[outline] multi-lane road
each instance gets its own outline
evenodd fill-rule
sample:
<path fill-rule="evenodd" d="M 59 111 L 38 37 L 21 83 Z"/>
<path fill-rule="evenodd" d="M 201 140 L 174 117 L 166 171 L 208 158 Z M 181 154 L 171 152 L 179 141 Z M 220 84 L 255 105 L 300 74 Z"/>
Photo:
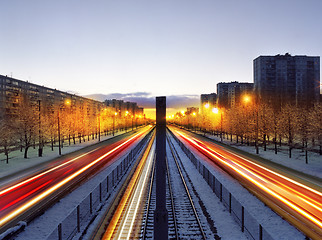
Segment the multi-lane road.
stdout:
<path fill-rule="evenodd" d="M 146 127 L 137 131 L 119 136 L 94 146 L 63 157 L 50 162 L 37 168 L 33 169 L 32 174 L 25 174 L 22 179 L 15 176 L 12 181 L 6 179 L 6 184 L 2 183 L 0 190 L 0 233 L 7 229 L 8 227 L 13 226 L 19 221 L 28 221 L 36 214 L 40 212 L 50 204 L 55 201 L 69 190 L 77 185 L 86 178 L 90 177 L 103 167 L 112 164 L 117 155 L 128 149 L 147 133 L 150 127 Z"/>
<path fill-rule="evenodd" d="M 219 166 L 235 178 L 269 206 L 302 231 L 307 235 L 315 239 L 322 239 L 322 198 L 321 185 L 318 185 L 316 180 L 312 178 L 312 181 L 308 181 L 307 175 L 304 180 L 299 176 L 291 176 L 288 172 L 287 176 L 282 171 L 267 164 L 261 163 L 255 159 L 228 149 L 224 146 L 192 133 L 172 126 L 172 130 L 178 138 L 191 148 L 198 151 L 207 157 L 208 163 Z"/>
<path fill-rule="evenodd" d="M 220 167 L 237 180 L 253 194 L 310 238 L 315 239 L 322 239 L 322 184 L 318 180 L 282 167 L 262 161 L 255 157 L 241 152 L 191 132 L 173 126 L 169 128 L 179 140 L 198 156 L 204 155 L 201 160 L 215 168 Z M 101 169 L 112 164 L 120 154 L 126 152 L 152 128 L 146 127 L 136 131 L 120 136 L 99 144 L 41 165 L 21 178 L 8 179 L 0 185 L 0 228 L 1 232 L 20 221 L 28 221 L 39 211 L 43 210 L 67 192 L 78 185 Z M 147 148 L 148 149 L 132 172 L 122 194 L 120 204 L 115 212 L 108 214 L 112 216 L 118 216 L 116 225 L 104 227 L 100 236 L 110 234 L 109 239 L 116 235 L 123 236 L 139 236 L 138 231 L 144 224 L 142 222 L 144 218 L 142 211 L 145 205 L 147 195 L 152 196 L 152 189 L 151 170 L 153 165 L 154 153 L 153 137 Z M 134 230 L 127 232 L 128 226 L 133 226 Z M 122 212 L 127 212 L 129 217 L 123 217 Z M 216 235 L 208 230 L 207 236 Z M 180 217 L 178 221 L 179 224 L 184 218 Z M 151 219 L 148 215 L 145 210 L 146 218 Z M 172 222 L 176 222 L 174 213 Z M 106 231 L 112 227 L 114 231 Z M 172 174 L 171 179 L 178 174 Z M 129 210 L 127 211 L 119 210 L 120 208 Z M 130 219 L 130 225 L 125 220 Z M 172 166 L 169 172 L 174 171 Z M 180 234 L 180 225 L 177 230 Z M 136 203 L 128 202 L 129 199 Z M 117 233 L 116 229 L 122 229 Z M 133 231 L 137 234 L 129 234 Z"/>

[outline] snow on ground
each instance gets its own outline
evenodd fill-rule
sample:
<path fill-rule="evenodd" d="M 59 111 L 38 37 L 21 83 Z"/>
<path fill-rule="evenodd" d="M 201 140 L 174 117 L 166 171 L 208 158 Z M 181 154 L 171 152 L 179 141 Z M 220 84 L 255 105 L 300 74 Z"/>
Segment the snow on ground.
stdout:
<path fill-rule="evenodd" d="M 238 201 L 244 206 L 245 210 L 249 212 L 253 217 L 256 217 L 257 222 L 261 224 L 264 229 L 275 239 L 281 240 L 285 239 L 286 240 L 290 239 L 295 240 L 302 240 L 306 237 L 294 227 L 284 220 L 258 199 L 244 188 L 240 184 L 240 183 L 218 167 L 208 164 L 205 156 L 195 150 L 191 149 L 194 154 L 209 170 Z M 207 196 L 209 203 L 218 202 L 224 207 L 215 194 Z M 209 192 L 212 191 L 200 175 L 200 180 L 194 180 L 194 183 L 198 183 L 202 188 L 202 184 L 203 185 L 207 186 Z M 229 238 L 229 234 L 230 228 L 223 226 L 228 238 L 226 239 L 240 239 L 238 238 Z M 195 168 L 195 166 L 189 161 L 191 160 L 186 160 L 185 163 L 190 168 Z M 227 219 L 224 216 L 219 218 L 219 224 L 223 224 L 222 221 Z M 215 210 L 213 214 L 218 214 Z M 226 209 L 227 213 L 229 216 L 229 213 Z M 212 210 L 212 207 L 208 208 Z M 183 154 L 181 150 L 181 155 Z M 219 226 L 218 229 L 219 232 Z"/>
<path fill-rule="evenodd" d="M 80 204 L 97 185 L 106 179 L 106 178 L 112 171 L 128 153 L 133 147 L 127 150 L 129 151 L 121 154 L 116 161 L 98 174 L 90 179 L 66 196 L 60 200 L 50 208 L 46 210 L 44 214 L 38 217 L 28 224 L 24 231 L 18 234 L 15 238 L 15 240 L 38 240 L 46 239 L 55 229 L 59 223 L 63 222 L 66 217 L 71 212 Z M 116 192 L 117 188 L 113 192 L 111 196 L 107 199 L 106 203 L 110 202 Z M 119 183 L 118 187 L 121 185 Z"/>
<path fill-rule="evenodd" d="M 51 145 L 46 145 L 43 150 L 43 157 L 38 157 L 38 146 L 34 149 L 31 147 L 28 152 L 28 159 L 23 158 L 24 153 L 19 150 L 14 151 L 8 154 L 10 158 L 8 165 L 6 162 L 6 157 L 3 152 L 0 155 L 0 180 L 4 177 L 8 176 L 23 170 L 37 165 L 41 163 L 48 162 L 58 157 L 59 157 L 58 148 L 54 146 L 54 151 L 51 151 Z M 79 143 L 68 145 L 68 141 L 64 143 L 64 147 L 61 150 L 63 155 L 69 153 L 76 151 L 90 145 L 92 145 L 98 142 L 98 139 L 92 139 L 89 141 Z M 103 141 L 113 137 L 112 135 L 105 136 L 101 135 L 101 141 Z M 119 135 L 124 133 L 124 131 L 120 131 L 114 134 Z"/>
<path fill-rule="evenodd" d="M 289 158 L 288 153 L 288 147 L 286 146 L 279 147 L 278 153 L 276 155 L 273 149 L 273 145 L 270 145 L 268 150 L 264 151 L 262 147 L 259 148 L 259 156 L 268 160 L 285 166 L 298 171 L 317 177 L 322 179 L 322 157 L 319 153 L 311 152 L 308 153 L 308 164 L 305 163 L 305 153 L 300 149 L 292 149 L 292 158 Z M 223 139 L 223 143 L 239 149 L 256 155 L 256 151 L 254 146 L 243 145 L 239 143 L 233 142 L 227 139 Z M 208 134 L 206 134 L 207 137 L 215 140 L 220 142 L 220 137 L 215 136 Z"/>
<path fill-rule="evenodd" d="M 198 192 L 199 196 L 211 218 L 217 231 L 217 235 L 223 240 L 239 240 L 248 239 L 246 235 L 242 233 L 239 225 L 237 224 L 229 213 L 207 184 L 191 162 L 188 158 L 182 151 L 176 141 L 172 138 L 171 140 L 175 147 L 180 157 L 185 169 L 189 176 L 192 182 L 193 186 L 196 190 Z M 193 193 L 192 198 L 202 224 L 207 224 L 206 216 L 204 216 L 200 206 L 199 199 Z M 207 237 L 211 236 L 213 240 L 213 234 L 209 228 L 213 227 L 208 224 L 208 228 L 205 228 L 204 230 Z M 169 164 L 169 168 L 174 167 L 173 159 L 172 161 L 170 157 Z M 189 191 L 192 193 L 193 192 L 191 189 L 190 184 L 188 184 Z M 178 180 L 178 183 L 181 187 L 181 180 Z M 180 222 L 183 222 L 187 219 L 181 219 Z M 189 222 L 187 222 L 187 226 L 189 227 Z M 182 191 L 186 191 L 182 187 Z M 185 196 L 185 192 L 181 195 Z M 178 195 L 178 189 L 176 193 Z"/>

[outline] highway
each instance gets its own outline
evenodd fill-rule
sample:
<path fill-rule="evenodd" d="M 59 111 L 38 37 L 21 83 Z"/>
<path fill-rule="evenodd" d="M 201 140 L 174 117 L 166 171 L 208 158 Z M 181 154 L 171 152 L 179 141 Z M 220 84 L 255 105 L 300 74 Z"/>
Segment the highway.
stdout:
<path fill-rule="evenodd" d="M 72 154 L 55 161 L 50 162 L 45 169 L 39 171 L 28 176 L 24 176 L 23 179 L 17 180 L 17 178 L 11 183 L 6 182 L 6 186 L 2 185 L 0 189 L 0 233 L 3 232 L 8 228 L 15 225 L 19 221 L 29 221 L 38 212 L 42 211 L 60 197 L 67 191 L 71 189 L 87 178 L 90 177 L 102 168 L 112 164 L 119 154 L 130 148 L 141 138 L 147 133 L 150 127 L 146 127 L 132 133 L 125 134 L 120 137 L 115 137 L 113 140 L 102 143 L 95 147 L 88 148 L 84 151 L 81 151 L 77 154 Z"/>
<path fill-rule="evenodd" d="M 208 164 L 219 166 L 240 182 L 245 187 L 275 211 L 308 236 L 313 239 L 322 239 L 322 199 L 321 186 L 312 187 L 315 185 L 307 182 L 307 185 L 295 177 L 286 176 L 275 169 L 259 163 L 249 157 L 244 156 L 226 148 L 207 139 L 187 131 L 174 127 L 170 127 L 170 130 L 184 143 L 191 148 L 198 151 L 207 157 Z"/>

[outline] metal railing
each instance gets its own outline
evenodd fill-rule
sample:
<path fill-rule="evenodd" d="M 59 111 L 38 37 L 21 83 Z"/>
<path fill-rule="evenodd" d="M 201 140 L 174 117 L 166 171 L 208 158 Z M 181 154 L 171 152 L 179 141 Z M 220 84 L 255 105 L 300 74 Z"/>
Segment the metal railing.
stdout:
<path fill-rule="evenodd" d="M 67 215 L 67 216 L 53 231 L 47 238 L 49 240 L 68 240 L 73 238 L 76 234 L 84 232 L 87 228 L 89 224 L 93 221 L 102 207 L 105 201 L 109 198 L 111 194 L 128 170 L 147 141 L 151 135 L 152 129 L 128 154 L 112 171 L 108 176 L 93 189 L 91 191 L 85 199 Z"/>
<path fill-rule="evenodd" d="M 241 228 L 241 231 L 246 233 L 251 239 L 258 240 L 272 240 L 274 239 L 258 222 L 254 216 L 252 216 L 238 200 L 235 196 L 232 195 L 229 191 L 209 170 L 199 159 L 197 159 L 191 151 L 173 134 L 173 132 L 169 131 L 178 144 L 193 164 L 204 179 L 215 194 L 217 196 L 227 209 Z"/>

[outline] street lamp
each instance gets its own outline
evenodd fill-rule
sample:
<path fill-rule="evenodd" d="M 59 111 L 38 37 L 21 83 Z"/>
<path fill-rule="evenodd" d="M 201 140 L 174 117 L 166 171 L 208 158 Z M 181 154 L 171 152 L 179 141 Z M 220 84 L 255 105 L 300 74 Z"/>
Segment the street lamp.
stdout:
<path fill-rule="evenodd" d="M 99 105 L 99 109 L 98 122 L 98 140 L 100 143 L 100 131 L 101 133 L 100 126 L 100 122 L 101 114 L 100 107 Z"/>
<path fill-rule="evenodd" d="M 243 100 L 245 104 L 246 104 L 250 103 L 251 99 L 252 98 L 248 95 L 244 95 Z"/>
<path fill-rule="evenodd" d="M 61 108 L 65 105 L 64 104 L 60 104 L 58 110 L 57 118 L 58 120 L 58 139 L 59 151 L 59 155 L 61 155 L 61 147 L 62 149 L 61 143 L 60 128 L 60 112 Z M 65 103 L 66 105 L 70 105 L 70 101 L 68 100 L 66 100 Z"/>
<path fill-rule="evenodd" d="M 218 108 L 213 108 L 212 111 L 214 114 L 218 114 L 219 112 Z"/>
<path fill-rule="evenodd" d="M 196 114 L 194 111 L 192 114 L 193 118 L 192 123 L 192 131 L 196 130 L 195 129 L 195 118 Z"/>
<path fill-rule="evenodd" d="M 58 113 L 57 118 L 58 116 L 58 139 L 59 151 L 59 155 L 61 155 L 61 150 L 60 135 L 60 107 L 59 105 Z"/>
<path fill-rule="evenodd" d="M 221 143 L 223 140 L 223 117 L 222 110 L 220 110 L 217 108 L 213 108 L 212 111 L 213 113 L 218 114 L 220 111 L 220 122 L 221 128 L 220 133 Z"/>
<path fill-rule="evenodd" d="M 113 137 L 115 134 L 115 119 L 118 113 L 116 112 L 115 111 L 113 118 Z"/>
<path fill-rule="evenodd" d="M 41 100 L 38 100 L 38 104 L 39 116 L 39 127 L 38 125 L 39 129 L 39 143 L 38 156 L 41 157 L 42 157 L 43 149 L 42 143 L 41 128 Z"/>
<path fill-rule="evenodd" d="M 127 132 L 127 120 L 129 112 L 130 111 L 126 111 L 125 114 L 125 132 Z"/>

